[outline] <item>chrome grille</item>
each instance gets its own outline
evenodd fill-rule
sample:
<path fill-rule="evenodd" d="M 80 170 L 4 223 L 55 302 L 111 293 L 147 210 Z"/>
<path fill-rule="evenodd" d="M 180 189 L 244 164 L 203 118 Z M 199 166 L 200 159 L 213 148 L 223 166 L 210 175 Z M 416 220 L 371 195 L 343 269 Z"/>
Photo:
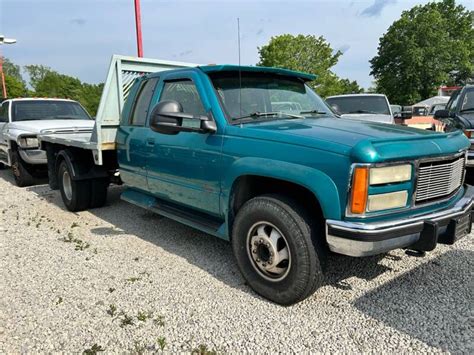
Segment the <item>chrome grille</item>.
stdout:
<path fill-rule="evenodd" d="M 418 176 L 415 201 L 417 203 L 422 203 L 447 197 L 454 193 L 461 185 L 463 181 L 465 159 L 464 155 L 460 157 L 448 160 L 421 162 L 418 171 Z"/>

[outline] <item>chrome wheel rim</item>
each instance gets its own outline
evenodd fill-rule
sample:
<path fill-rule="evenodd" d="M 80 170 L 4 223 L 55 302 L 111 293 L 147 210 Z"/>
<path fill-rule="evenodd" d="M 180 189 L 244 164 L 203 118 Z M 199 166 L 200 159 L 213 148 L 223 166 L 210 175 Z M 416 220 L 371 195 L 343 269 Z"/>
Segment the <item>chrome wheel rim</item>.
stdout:
<path fill-rule="evenodd" d="M 247 237 L 247 252 L 250 260 L 254 268 L 261 276 L 270 281 L 276 282 L 285 278 L 289 273 L 291 266 L 291 255 L 289 245 L 285 236 L 278 228 L 269 222 L 262 221 L 254 224 L 249 230 Z"/>
<path fill-rule="evenodd" d="M 71 200 L 72 198 L 72 184 L 70 176 L 68 172 L 69 171 L 64 171 L 62 177 L 62 181 L 63 189 L 65 196 L 68 199 L 66 200 Z"/>

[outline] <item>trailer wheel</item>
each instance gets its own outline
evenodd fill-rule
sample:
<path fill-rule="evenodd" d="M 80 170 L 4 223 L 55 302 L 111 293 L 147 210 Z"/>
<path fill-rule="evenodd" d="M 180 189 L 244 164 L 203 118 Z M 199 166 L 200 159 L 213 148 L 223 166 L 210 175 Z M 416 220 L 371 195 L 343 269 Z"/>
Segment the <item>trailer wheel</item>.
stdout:
<path fill-rule="evenodd" d="M 59 166 L 58 171 L 58 177 L 59 187 L 63 202 L 68 210 L 73 212 L 85 210 L 90 206 L 91 196 L 91 185 L 90 180 L 73 180 L 71 172 L 69 170 L 66 162 L 62 161 Z"/>
<path fill-rule="evenodd" d="M 91 195 L 90 208 L 96 208 L 104 206 L 106 202 L 109 182 L 109 178 L 104 178 L 100 179 L 91 179 Z"/>
<path fill-rule="evenodd" d="M 234 222 L 232 234 L 232 246 L 239 268 L 247 282 L 257 293 L 278 304 L 289 305 L 299 302 L 311 295 L 323 282 L 323 265 L 325 256 L 323 250 L 317 243 L 319 230 L 303 209 L 293 200 L 277 195 L 266 195 L 256 197 L 246 202 L 239 211 Z"/>
<path fill-rule="evenodd" d="M 11 156 L 12 162 L 12 170 L 16 184 L 20 187 L 32 186 L 35 182 L 35 180 L 31 173 L 28 170 L 26 164 L 22 159 L 17 151 L 13 151 Z"/>

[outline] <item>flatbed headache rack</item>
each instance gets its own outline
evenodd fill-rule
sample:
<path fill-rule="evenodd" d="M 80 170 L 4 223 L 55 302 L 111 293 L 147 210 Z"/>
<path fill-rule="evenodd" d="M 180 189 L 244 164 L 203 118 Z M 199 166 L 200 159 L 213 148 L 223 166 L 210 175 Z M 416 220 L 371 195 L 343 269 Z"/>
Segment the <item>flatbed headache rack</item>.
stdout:
<path fill-rule="evenodd" d="M 197 64 L 126 56 L 118 55 L 113 55 L 111 61 L 99 105 L 94 126 L 91 132 L 51 132 L 43 134 L 38 137 L 41 143 L 46 142 L 60 145 L 68 147 L 73 147 L 91 151 L 96 165 L 104 165 L 104 160 L 103 156 L 104 151 L 112 151 L 116 149 L 115 139 L 124 103 L 136 78 L 151 73 L 180 68 L 191 67 L 195 67 L 199 65 Z"/>

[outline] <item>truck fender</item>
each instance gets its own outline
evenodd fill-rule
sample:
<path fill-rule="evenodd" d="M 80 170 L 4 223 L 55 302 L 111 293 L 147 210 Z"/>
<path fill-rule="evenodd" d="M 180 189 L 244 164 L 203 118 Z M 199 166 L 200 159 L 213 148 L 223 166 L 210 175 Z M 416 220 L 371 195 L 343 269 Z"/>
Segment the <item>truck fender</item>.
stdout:
<path fill-rule="evenodd" d="M 341 210 L 338 190 L 333 180 L 323 172 L 317 169 L 292 163 L 262 158 L 249 157 L 239 159 L 232 165 L 223 182 L 222 190 L 223 192 L 224 205 L 223 211 L 229 209 L 229 200 L 234 183 L 239 177 L 247 175 L 253 175 L 283 180 L 300 185 L 311 191 L 315 196 L 319 203 L 326 219 L 341 219 Z"/>
<path fill-rule="evenodd" d="M 103 166 L 99 166 L 95 165 L 91 155 L 90 160 L 86 159 L 82 156 L 76 157 L 71 151 L 67 150 L 62 150 L 57 153 L 55 163 L 55 172 L 57 172 L 60 164 L 63 159 L 65 161 L 71 174 L 71 178 L 74 180 L 80 180 L 102 178 L 108 178 L 109 176 L 106 170 Z"/>

